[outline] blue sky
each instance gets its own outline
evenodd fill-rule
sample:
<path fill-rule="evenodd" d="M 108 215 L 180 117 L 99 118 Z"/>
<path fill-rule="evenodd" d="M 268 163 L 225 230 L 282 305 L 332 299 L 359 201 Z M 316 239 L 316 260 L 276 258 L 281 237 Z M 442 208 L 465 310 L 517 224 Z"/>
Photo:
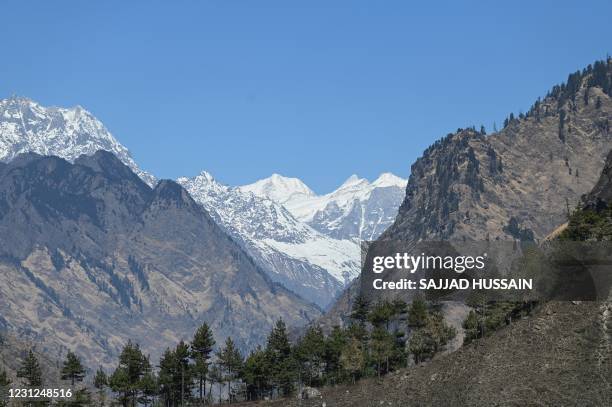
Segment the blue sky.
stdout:
<path fill-rule="evenodd" d="M 422 2 L 417 6 L 405 1 L 257 1 L 212 1 L 140 2 L 14 1 L 4 3 L 0 17 L 0 98 L 16 94 L 32 98 L 46 105 L 82 105 L 96 115 L 131 152 L 140 166 L 163 178 L 194 175 L 205 168 L 227 184 L 244 184 L 274 173 L 300 177 L 319 193 L 331 190 L 353 173 L 372 179 L 385 170 L 407 177 L 411 163 L 434 141 L 459 127 L 499 124 L 510 111 L 524 111 L 554 84 L 565 80 L 568 74 L 612 52 L 611 2 L 528 1 L 524 2 Z"/>

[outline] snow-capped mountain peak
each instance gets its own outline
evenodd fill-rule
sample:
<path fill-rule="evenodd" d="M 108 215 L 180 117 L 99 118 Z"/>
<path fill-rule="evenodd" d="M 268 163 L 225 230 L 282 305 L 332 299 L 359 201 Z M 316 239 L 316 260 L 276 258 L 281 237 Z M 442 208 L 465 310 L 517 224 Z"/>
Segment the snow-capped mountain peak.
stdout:
<path fill-rule="evenodd" d="M 250 192 L 257 196 L 266 197 L 280 203 L 284 203 L 297 197 L 308 197 L 316 195 L 311 189 L 298 178 L 286 177 L 275 173 L 269 177 L 248 185 L 246 185 L 239 187 L 243 192 Z"/>
<path fill-rule="evenodd" d="M 272 185 L 286 185 L 284 181 L 293 180 L 275 175 L 263 181 L 268 181 L 246 191 L 241 188 L 227 186 L 219 183 L 207 172 L 203 172 L 192 178 L 183 177 L 176 180 L 187 189 L 195 200 L 207 209 L 216 222 L 224 227 L 232 237 L 242 244 L 258 264 L 265 270 L 272 279 L 281 283 L 308 299 L 322 306 L 326 306 L 349 280 L 354 278 L 359 272 L 359 247 L 354 241 L 334 239 L 314 229 L 310 226 L 298 220 L 282 205 L 264 195 L 260 196 L 251 191 L 272 191 Z M 289 182 L 293 186 L 301 186 L 294 182 Z"/>
<path fill-rule="evenodd" d="M 404 197 L 407 180 L 390 173 L 382 173 L 372 184 L 368 180 L 352 174 L 338 189 L 324 195 L 315 195 L 309 188 L 310 193 L 280 193 L 278 178 L 274 176 L 240 188 L 256 195 L 272 199 L 286 207 L 293 216 L 299 220 L 308 224 L 320 232 L 337 239 L 372 240 L 379 236 L 393 221 L 400 205 Z M 295 179 L 294 184 L 302 182 Z"/>
<path fill-rule="evenodd" d="M 363 178 L 358 177 L 356 174 L 354 174 L 347 178 L 341 186 L 337 189 L 337 191 L 342 190 L 349 188 L 353 188 L 357 186 L 362 187 L 364 187 L 369 184 L 368 180 Z"/>
<path fill-rule="evenodd" d="M 376 180 L 372 182 L 372 185 L 379 188 L 390 187 L 397 186 L 395 187 L 406 188 L 407 180 L 399 177 L 391 173 L 387 172 L 381 174 Z"/>
<path fill-rule="evenodd" d="M 153 176 L 141 170 L 137 165 L 126 148 L 118 142 L 105 126 L 88 111 L 79 105 L 71 108 L 45 107 L 28 98 L 15 96 L 0 101 L 0 161 L 9 161 L 17 155 L 27 152 L 33 152 L 43 155 L 55 155 L 72 162 L 81 155 L 91 155 L 100 150 L 112 152 L 125 164 L 133 170 L 146 182 L 152 185 L 155 181 Z"/>

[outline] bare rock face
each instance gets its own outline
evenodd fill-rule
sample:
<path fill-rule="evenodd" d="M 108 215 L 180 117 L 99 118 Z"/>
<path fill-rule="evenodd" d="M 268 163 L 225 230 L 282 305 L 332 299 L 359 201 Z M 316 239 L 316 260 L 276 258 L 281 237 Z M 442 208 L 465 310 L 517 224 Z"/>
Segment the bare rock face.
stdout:
<path fill-rule="evenodd" d="M 219 343 L 231 334 L 243 351 L 262 343 L 276 319 L 282 318 L 291 323 L 305 324 L 321 314 L 317 308 L 270 280 L 237 243 L 233 241 L 191 197 L 186 190 L 173 181 L 162 180 L 152 189 L 111 153 L 100 151 L 93 155 L 77 158 L 73 164 L 57 157 L 44 157 L 34 154 L 20 155 L 0 169 L 0 309 L 1 321 L 4 329 L 40 343 L 43 351 L 61 354 L 68 348 L 80 354 L 92 368 L 99 364 L 110 365 L 129 338 L 135 341 L 155 360 L 164 349 L 182 339 L 190 339 L 197 326 L 205 321 L 210 324 Z"/>
<path fill-rule="evenodd" d="M 584 197 L 585 207 L 589 209 L 600 210 L 609 207 L 612 203 L 612 150 L 608 155 L 604 168 L 598 182 L 590 193 Z"/>

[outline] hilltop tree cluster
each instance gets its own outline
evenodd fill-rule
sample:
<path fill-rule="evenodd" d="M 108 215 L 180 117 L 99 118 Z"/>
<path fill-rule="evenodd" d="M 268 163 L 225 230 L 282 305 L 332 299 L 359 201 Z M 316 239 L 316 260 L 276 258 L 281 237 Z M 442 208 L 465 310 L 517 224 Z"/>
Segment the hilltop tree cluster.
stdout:
<path fill-rule="evenodd" d="M 564 106 L 569 102 L 570 109 L 576 109 L 577 102 L 581 99 L 585 106 L 593 103 L 598 110 L 601 106 L 601 99 L 599 96 L 592 101 L 591 88 L 596 87 L 608 96 L 612 96 L 612 57 L 608 56 L 605 60 L 601 60 L 589 65 L 582 70 L 577 71 L 569 75 L 566 82 L 555 86 L 549 91 L 543 101 L 539 98 L 526 113 L 519 113 L 518 117 L 512 113 L 504 120 L 503 127 L 505 128 L 514 123 L 532 117 L 538 121 L 545 117 L 558 114 L 560 118 L 559 129 L 559 137 L 563 141 L 565 136 L 566 126 L 568 122 L 567 114 L 564 110 Z M 556 106 L 551 105 L 556 101 Z"/>

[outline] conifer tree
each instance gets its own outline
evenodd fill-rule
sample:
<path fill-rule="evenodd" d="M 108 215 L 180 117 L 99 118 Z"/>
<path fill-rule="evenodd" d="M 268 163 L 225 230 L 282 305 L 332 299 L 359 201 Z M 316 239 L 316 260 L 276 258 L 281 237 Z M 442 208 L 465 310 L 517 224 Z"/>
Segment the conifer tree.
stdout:
<path fill-rule="evenodd" d="M 350 375 L 353 383 L 354 384 L 358 376 L 364 368 L 365 360 L 363 348 L 361 342 L 355 338 L 350 338 L 345 343 L 340 354 L 339 361 L 343 369 L 347 371 Z"/>
<path fill-rule="evenodd" d="M 70 351 L 69 351 L 66 357 L 66 359 L 63 363 L 63 367 L 61 371 L 61 380 L 70 380 L 72 386 L 74 386 L 76 382 L 80 382 L 84 379 L 86 371 L 82 364 L 80 359 L 77 355 Z"/>
<path fill-rule="evenodd" d="M 100 366 L 95 375 L 94 380 L 94 386 L 98 391 L 98 396 L 100 401 L 100 405 L 103 406 L 105 405 L 105 390 L 109 383 L 107 374 L 105 372 Z"/>
<path fill-rule="evenodd" d="M 281 318 L 273 328 L 267 340 L 266 353 L 269 364 L 271 368 L 271 381 L 275 389 L 282 395 L 288 395 L 293 391 L 294 375 L 294 361 L 291 354 L 291 346 L 288 337 L 285 324 Z"/>
<path fill-rule="evenodd" d="M 322 375 L 324 362 L 325 350 L 325 338 L 322 330 L 320 326 L 314 326 L 309 328 L 296 347 L 295 352 L 295 356 L 299 369 L 299 374 L 301 381 L 307 383 L 309 386 L 321 384 L 318 380 Z"/>
<path fill-rule="evenodd" d="M 387 330 L 390 321 L 395 312 L 394 308 L 390 302 L 386 301 L 380 301 L 374 305 L 369 313 L 368 312 L 367 318 L 372 325 L 376 327 L 380 327 L 384 326 Z"/>
<path fill-rule="evenodd" d="M 223 348 L 221 348 L 217 355 L 220 367 L 223 369 L 224 374 L 228 387 L 228 397 L 230 404 L 232 401 L 232 383 L 238 376 L 242 368 L 243 358 L 239 351 L 236 347 L 231 337 L 228 337 Z"/>
<path fill-rule="evenodd" d="M 193 383 L 193 369 L 189 362 L 190 353 L 188 345 L 181 341 L 174 350 L 167 349 L 160 360 L 159 381 L 160 391 L 166 405 L 180 405 L 191 398 Z"/>
<path fill-rule="evenodd" d="M 433 351 L 433 345 L 430 338 L 424 333 L 422 329 L 419 329 L 412 333 L 408 343 L 408 350 L 413 356 L 415 363 L 418 364 L 427 358 Z"/>
<path fill-rule="evenodd" d="M 148 357 L 144 367 L 144 371 L 143 375 L 140 380 L 139 385 L 140 393 L 138 398 L 138 402 L 146 407 L 153 404 L 156 396 L 157 396 L 159 388 L 158 385 L 158 380 L 154 373 Z"/>
<path fill-rule="evenodd" d="M 350 317 L 357 322 L 360 326 L 365 326 L 365 323 L 367 320 L 369 303 L 367 301 L 362 295 L 358 295 L 355 299 L 352 307 L 352 311 Z"/>
<path fill-rule="evenodd" d="M 268 378 L 270 374 L 270 371 L 265 352 L 259 346 L 246 358 L 242 372 L 242 377 L 247 387 L 247 400 L 257 400 L 262 399 L 264 394 L 268 391 Z"/>
<path fill-rule="evenodd" d="M 423 299 L 417 296 L 412 302 L 409 309 L 408 314 L 408 322 L 409 326 L 416 327 L 422 327 L 426 324 L 428 313 L 427 305 Z"/>
<path fill-rule="evenodd" d="M 374 329 L 372 333 L 371 346 L 371 353 L 373 358 L 376 363 L 378 377 L 381 377 L 383 362 L 386 366 L 385 371 L 389 371 L 389 359 L 392 355 L 394 346 L 393 337 L 384 329 L 379 327 Z"/>
<path fill-rule="evenodd" d="M 203 323 L 198 329 L 195 334 L 191 344 L 191 356 L 194 361 L 193 371 L 195 376 L 199 383 L 199 392 L 200 402 L 203 402 L 205 394 L 205 389 L 209 365 L 209 362 L 213 348 L 215 344 L 213 337 L 212 331 L 206 323 Z"/>
<path fill-rule="evenodd" d="M 118 366 L 109 379 L 109 386 L 114 392 L 119 394 L 119 400 L 123 406 L 130 406 L 135 407 L 138 399 L 142 392 L 141 381 L 144 375 L 150 368 L 150 364 L 147 357 L 142 353 L 138 344 L 133 344 L 130 340 L 120 354 Z"/>
<path fill-rule="evenodd" d="M 17 377 L 25 379 L 29 387 L 37 387 L 42 386 L 43 382 L 42 377 L 42 371 L 38 361 L 32 350 L 30 349 L 23 362 L 21 368 L 17 372 Z"/>
<path fill-rule="evenodd" d="M 347 341 L 347 336 L 345 331 L 338 326 L 334 326 L 330 334 L 325 341 L 325 354 L 324 358 L 325 364 L 325 372 L 327 377 L 331 380 L 333 384 L 340 379 L 340 372 L 342 368 L 340 360 L 341 355 Z"/>

